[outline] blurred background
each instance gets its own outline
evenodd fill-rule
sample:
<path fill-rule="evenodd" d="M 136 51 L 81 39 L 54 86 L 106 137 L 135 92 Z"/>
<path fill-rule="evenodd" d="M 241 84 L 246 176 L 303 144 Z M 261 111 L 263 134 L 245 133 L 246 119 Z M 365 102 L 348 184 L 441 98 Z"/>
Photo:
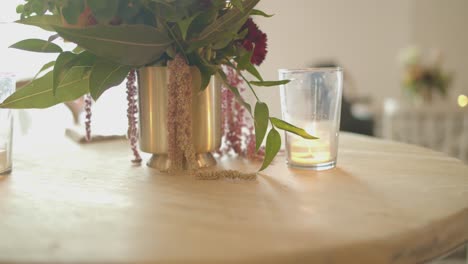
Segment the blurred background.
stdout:
<path fill-rule="evenodd" d="M 341 128 L 343 130 L 425 146 L 468 161 L 468 51 L 468 1 L 464 0 L 355 0 L 351 1 L 343 0 L 297 0 L 291 1 L 269 0 L 261 2 L 260 9 L 274 15 L 272 19 L 256 18 L 261 30 L 268 34 L 268 55 L 260 70 L 265 79 L 277 80 L 279 68 L 298 68 L 336 65 L 345 69 L 345 81 Z M 48 38 L 48 33 L 34 28 L 10 23 L 17 19 L 14 8 L 21 0 L 4 1 L 0 14 L 0 28 L 2 35 L 0 42 L 0 71 L 16 73 L 18 82 L 33 77 L 43 64 L 55 59 L 54 55 L 37 54 L 8 49 L 9 45 L 26 38 Z M 63 104 L 46 110 L 17 111 L 17 133 L 28 135 L 42 136 L 63 134 L 65 128 L 73 125 L 73 117 Z M 112 128 L 111 133 L 125 133 L 126 123 L 125 102 L 125 90 L 123 86 L 118 89 L 110 89 L 96 106 L 93 122 L 97 127 Z M 259 96 L 270 104 L 272 115 L 281 116 L 279 88 L 259 88 Z"/>

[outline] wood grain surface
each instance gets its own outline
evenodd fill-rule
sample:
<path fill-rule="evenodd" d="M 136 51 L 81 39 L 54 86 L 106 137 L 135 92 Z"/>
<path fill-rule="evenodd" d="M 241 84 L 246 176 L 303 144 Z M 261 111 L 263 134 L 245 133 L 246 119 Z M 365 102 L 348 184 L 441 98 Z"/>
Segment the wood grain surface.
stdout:
<path fill-rule="evenodd" d="M 349 134 L 341 134 L 338 167 L 332 170 L 321 172 L 288 169 L 282 156 L 277 158 L 272 166 L 251 182 L 222 180 L 218 181 L 201 181 L 188 176 L 172 176 L 161 174 L 145 166 L 133 167 L 129 161 L 131 154 L 126 141 L 117 141 L 83 145 L 65 141 L 54 144 L 43 142 L 17 144 L 14 155 L 14 166 L 12 174 L 0 177 L 0 263 L 226 263 L 421 263 L 445 254 L 468 240 L 468 167 L 457 160 L 423 148 Z M 233 158 L 220 161 L 220 167 L 253 171 L 260 165 Z"/>

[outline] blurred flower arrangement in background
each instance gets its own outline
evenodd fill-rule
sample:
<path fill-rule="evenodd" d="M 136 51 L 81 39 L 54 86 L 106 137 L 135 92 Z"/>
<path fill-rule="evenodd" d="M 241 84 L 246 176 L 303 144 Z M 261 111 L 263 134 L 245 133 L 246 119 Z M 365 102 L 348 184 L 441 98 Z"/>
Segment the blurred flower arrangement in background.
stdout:
<path fill-rule="evenodd" d="M 412 46 L 405 49 L 399 54 L 399 59 L 404 68 L 404 73 L 402 83 L 403 88 L 406 94 L 415 99 L 420 100 L 426 103 L 430 103 L 434 100 L 434 95 L 437 94 L 442 97 L 446 97 L 454 75 L 451 72 L 443 70 L 442 66 L 444 59 L 442 53 L 436 49 L 425 54 L 420 48 Z"/>

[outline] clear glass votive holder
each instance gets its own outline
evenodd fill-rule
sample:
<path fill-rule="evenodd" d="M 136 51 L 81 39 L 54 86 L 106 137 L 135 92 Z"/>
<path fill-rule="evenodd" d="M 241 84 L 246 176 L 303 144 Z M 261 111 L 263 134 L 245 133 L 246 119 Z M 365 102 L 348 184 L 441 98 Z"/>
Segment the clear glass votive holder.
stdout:
<path fill-rule="evenodd" d="M 288 69 L 283 69 L 279 70 L 279 80 L 291 80 L 288 84 L 280 85 L 282 114 L 283 119 L 287 122 L 304 129 L 310 134 L 319 139 L 306 139 L 286 131 L 286 142 L 287 162 L 290 167 L 317 170 L 324 170 L 336 167 L 337 158 L 343 81 L 343 70 L 338 67 L 328 68 Z"/>
<path fill-rule="evenodd" d="M 12 110 L 8 109 L 4 109 L 0 108 L 0 174 L 5 174 L 10 172 L 12 168 L 12 137 L 13 123 Z M 2 102 L 10 95 L 15 91 L 16 84 L 15 79 L 13 74 L 5 73 L 0 73 L 0 102 Z"/>

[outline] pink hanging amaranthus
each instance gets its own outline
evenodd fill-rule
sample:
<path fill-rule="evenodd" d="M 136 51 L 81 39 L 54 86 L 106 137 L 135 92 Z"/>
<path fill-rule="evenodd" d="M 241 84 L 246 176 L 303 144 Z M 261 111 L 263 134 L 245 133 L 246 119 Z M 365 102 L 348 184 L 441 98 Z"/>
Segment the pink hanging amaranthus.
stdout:
<path fill-rule="evenodd" d="M 222 111 L 223 117 L 222 128 L 223 136 L 221 148 L 218 153 L 222 155 L 235 154 L 245 157 L 251 160 L 262 160 L 264 156 L 264 150 L 262 147 L 257 153 L 256 148 L 256 141 L 254 129 L 252 122 L 252 118 L 246 115 L 246 108 L 236 100 L 234 94 L 226 87 L 222 87 Z M 225 67 L 224 70 L 230 85 L 238 88 L 241 94 L 246 90 L 244 81 L 234 69 L 230 67 Z"/>
<path fill-rule="evenodd" d="M 128 124 L 128 139 L 129 137 L 132 153 L 133 151 L 134 159 L 131 161 L 136 164 L 140 164 L 142 160 L 137 148 L 138 138 L 137 118 L 136 116 L 138 112 L 137 99 L 136 100 L 137 93 L 137 89 L 135 84 L 136 82 L 136 70 L 131 70 L 127 77 L 127 96 L 128 106 L 127 110 Z"/>
<path fill-rule="evenodd" d="M 172 174 L 180 172 L 184 167 L 184 162 L 186 163 L 189 170 L 193 171 L 197 168 L 197 164 L 195 150 L 193 145 L 192 128 L 192 77 L 189 66 L 184 58 L 179 53 L 173 60 L 168 62 L 168 69 L 170 73 L 168 89 L 168 115 L 167 119 L 168 131 L 168 157 L 171 162 L 169 172 Z"/>
<path fill-rule="evenodd" d="M 85 105 L 84 107 L 86 115 L 85 116 L 85 133 L 86 131 L 85 138 L 88 143 L 89 142 L 91 141 L 91 125 L 92 109 L 91 111 L 92 105 L 92 98 L 90 94 L 86 94 L 84 99 Z"/>

